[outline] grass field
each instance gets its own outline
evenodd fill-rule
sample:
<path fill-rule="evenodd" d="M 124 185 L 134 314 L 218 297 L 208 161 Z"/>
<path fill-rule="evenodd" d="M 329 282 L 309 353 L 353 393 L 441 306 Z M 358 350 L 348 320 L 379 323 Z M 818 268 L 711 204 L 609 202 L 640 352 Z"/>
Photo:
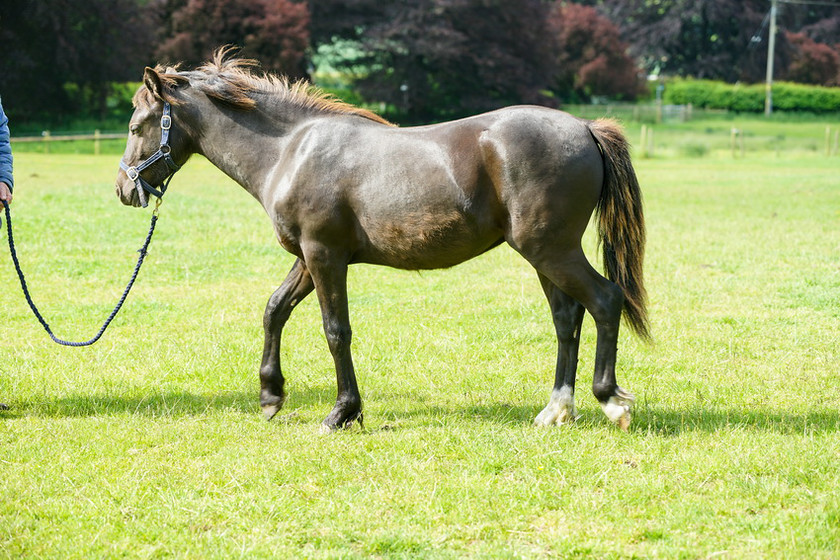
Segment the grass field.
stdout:
<path fill-rule="evenodd" d="M 277 246 L 261 207 L 203 160 L 191 161 L 172 183 L 146 265 L 124 310 L 98 345 L 83 350 L 53 346 L 25 306 L 8 256 L 0 258 L 0 400 L 11 406 L 0 418 L 0 557 L 15 558 L 840 558 L 840 160 L 807 150 L 750 152 L 743 160 L 712 151 L 705 158 L 639 158 L 637 168 L 646 197 L 649 238 L 646 267 L 655 345 L 643 345 L 624 328 L 619 349 L 619 382 L 638 396 L 633 425 L 626 434 L 607 423 L 590 391 L 595 328 L 588 317 L 584 324 L 578 391 L 579 422 L 561 429 L 535 429 L 530 423 L 549 399 L 556 347 L 548 311 L 533 270 L 506 247 L 451 270 L 413 273 L 363 266 L 351 268 L 350 287 L 355 359 L 365 404 L 366 429 L 324 436 L 318 430 L 335 397 L 334 375 L 314 296 L 299 305 L 285 332 L 282 358 L 290 393 L 286 407 L 271 424 L 261 418 L 257 398 L 263 305 L 294 261 Z M 85 339 L 95 332 L 128 279 L 150 213 L 121 206 L 112 192 L 118 158 L 21 153 L 16 157 L 15 239 L 36 300 L 59 336 Z"/>

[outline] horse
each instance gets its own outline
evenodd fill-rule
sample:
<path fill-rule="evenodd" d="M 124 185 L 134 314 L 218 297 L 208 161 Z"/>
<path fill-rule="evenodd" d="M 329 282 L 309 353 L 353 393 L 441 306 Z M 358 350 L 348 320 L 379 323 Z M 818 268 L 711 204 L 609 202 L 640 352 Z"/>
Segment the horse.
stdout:
<path fill-rule="evenodd" d="M 585 311 L 594 318 L 597 334 L 592 390 L 608 420 L 627 431 L 635 397 L 617 385 L 615 367 L 621 315 L 641 339 L 650 338 L 643 275 L 645 228 L 641 192 L 621 127 L 611 119 L 584 120 L 558 110 L 536 106 L 514 106 L 440 124 L 402 128 L 365 109 L 341 101 L 306 83 L 256 70 L 257 61 L 239 58 L 220 48 L 209 61 L 193 70 L 146 66 L 142 84 L 134 95 L 127 143 L 116 181 L 117 195 L 125 205 L 145 206 L 147 193 L 160 197 L 169 177 L 194 154 L 202 155 L 252 195 L 265 209 L 280 245 L 297 258 L 281 286 L 270 296 L 264 314 L 264 348 L 259 373 L 261 410 L 270 421 L 287 400 L 279 358 L 282 330 L 296 306 L 314 290 L 318 297 L 325 336 L 336 367 L 337 402 L 321 425 L 327 432 L 363 423 L 362 403 L 351 354 L 352 333 L 348 308 L 347 277 L 349 264 L 362 263 L 412 270 L 449 268 L 506 242 L 535 269 L 550 308 L 557 339 L 555 379 L 547 406 L 535 416 L 536 426 L 564 425 L 577 419 L 574 395 L 581 327 Z M 592 267 L 581 248 L 581 237 L 595 213 L 606 278 Z"/>

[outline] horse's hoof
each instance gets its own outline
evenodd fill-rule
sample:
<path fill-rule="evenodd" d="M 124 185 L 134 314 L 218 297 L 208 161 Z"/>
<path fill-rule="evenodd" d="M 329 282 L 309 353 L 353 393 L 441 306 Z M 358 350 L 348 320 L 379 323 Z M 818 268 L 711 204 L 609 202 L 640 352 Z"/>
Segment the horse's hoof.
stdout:
<path fill-rule="evenodd" d="M 358 413 L 351 415 L 345 419 L 341 419 L 340 415 L 338 420 L 333 419 L 334 414 L 332 413 L 321 423 L 320 434 L 329 434 L 341 430 L 347 430 L 351 428 L 354 423 L 358 423 L 359 427 L 364 431 L 363 416 L 362 412 L 358 412 Z"/>
<path fill-rule="evenodd" d="M 617 423 L 618 426 L 622 431 L 627 432 L 631 421 L 631 415 L 629 412 L 622 415 L 619 419 Z"/>
<path fill-rule="evenodd" d="M 271 404 L 273 405 L 263 405 L 261 408 L 266 421 L 269 421 L 273 419 L 277 413 L 281 410 L 282 406 L 278 405 Z"/>
<path fill-rule="evenodd" d="M 553 390 L 549 404 L 537 415 L 534 421 L 534 425 L 538 427 L 549 427 L 553 425 L 559 426 L 569 424 L 573 422 L 577 419 L 577 411 L 574 405 L 574 399 L 573 394 L 569 389 L 564 387 L 559 390 Z"/>
<path fill-rule="evenodd" d="M 630 393 L 617 387 L 615 395 L 609 398 L 607 402 L 600 403 L 603 411 L 610 421 L 617 425 L 623 431 L 628 431 L 632 416 L 630 412 L 635 401 L 635 397 Z"/>
<path fill-rule="evenodd" d="M 266 390 L 262 390 L 260 397 L 260 405 L 266 421 L 270 421 L 281 410 L 285 403 L 286 399 L 285 392 L 278 395 L 272 393 Z"/>

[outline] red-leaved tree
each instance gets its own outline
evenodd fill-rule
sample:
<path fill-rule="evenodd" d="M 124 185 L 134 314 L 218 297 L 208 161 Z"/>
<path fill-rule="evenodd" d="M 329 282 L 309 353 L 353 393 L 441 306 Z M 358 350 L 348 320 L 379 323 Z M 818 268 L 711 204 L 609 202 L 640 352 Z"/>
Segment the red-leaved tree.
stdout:
<path fill-rule="evenodd" d="M 609 20 L 599 14 L 595 8 L 568 2 L 557 2 L 548 20 L 556 41 L 555 77 L 553 89 L 562 100 L 583 100 L 595 96 L 606 96 L 632 100 L 640 91 L 639 69 L 627 53 L 628 46 L 620 40 L 619 29 Z"/>
<path fill-rule="evenodd" d="M 215 48 L 224 45 L 234 45 L 241 48 L 241 55 L 258 59 L 265 70 L 287 75 L 294 78 L 307 76 L 305 55 L 309 44 L 309 11 L 306 3 L 289 0 L 158 0 L 157 7 L 165 25 L 161 43 L 156 52 L 156 57 L 172 62 L 183 62 L 191 66 L 197 65 L 209 59 Z"/>
<path fill-rule="evenodd" d="M 828 86 L 835 86 L 840 85 L 840 52 L 825 44 L 816 42 L 803 33 L 796 33 L 786 32 L 786 39 L 792 47 L 791 61 L 783 77 L 787 80 L 804 83 Z"/>

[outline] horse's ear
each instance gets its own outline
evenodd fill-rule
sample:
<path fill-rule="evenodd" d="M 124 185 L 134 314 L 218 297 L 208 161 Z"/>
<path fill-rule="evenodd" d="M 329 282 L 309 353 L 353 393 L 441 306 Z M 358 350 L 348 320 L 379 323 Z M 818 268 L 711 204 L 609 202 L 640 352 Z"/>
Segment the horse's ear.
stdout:
<path fill-rule="evenodd" d="M 147 88 L 153 95 L 156 99 L 163 99 L 163 85 L 160 76 L 155 69 L 146 66 L 144 73 L 144 83 Z"/>

